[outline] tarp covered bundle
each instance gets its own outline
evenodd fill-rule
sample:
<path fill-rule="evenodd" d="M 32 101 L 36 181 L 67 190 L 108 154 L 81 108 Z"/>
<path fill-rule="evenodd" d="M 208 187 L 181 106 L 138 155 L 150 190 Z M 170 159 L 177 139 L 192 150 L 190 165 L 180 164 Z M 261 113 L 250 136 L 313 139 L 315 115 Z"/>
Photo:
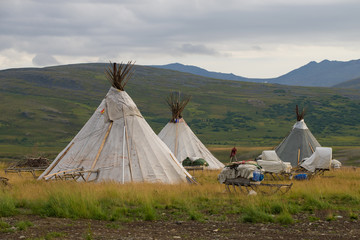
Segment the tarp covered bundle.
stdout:
<path fill-rule="evenodd" d="M 332 158 L 332 148 L 326 147 L 317 147 L 314 153 L 308 158 L 304 158 L 300 166 L 311 172 L 315 172 L 316 169 L 330 169 L 331 162 Z"/>
<path fill-rule="evenodd" d="M 209 165 L 204 159 L 197 157 L 189 157 L 187 158 L 182 161 L 182 165 L 185 167 L 186 166 L 203 166 L 207 167 Z"/>
<path fill-rule="evenodd" d="M 280 159 L 285 162 L 290 162 L 293 167 L 298 166 L 301 160 L 311 156 L 317 147 L 322 147 L 310 131 L 304 121 L 303 119 L 298 121 L 294 125 L 292 130 L 288 136 L 277 146 L 275 150 Z"/>
<path fill-rule="evenodd" d="M 192 176 L 184 169 L 169 149 L 153 131 L 141 114 L 134 102 L 126 92 L 111 87 L 105 98 L 85 125 L 64 150 L 60 153 L 49 167 L 38 179 L 49 179 L 59 172 L 65 172 L 72 169 L 93 170 L 99 170 L 97 174 L 93 173 L 85 174 L 86 180 L 129 182 L 146 182 L 177 183 L 184 182 Z"/>
<path fill-rule="evenodd" d="M 331 166 L 334 170 L 335 169 L 341 168 L 342 165 L 340 161 L 335 159 L 332 159 L 331 162 Z"/>
<path fill-rule="evenodd" d="M 218 175 L 218 179 L 220 183 L 224 183 L 227 179 L 234 179 L 240 177 L 248 179 L 252 179 L 254 176 L 254 172 L 257 171 L 262 172 L 262 171 L 255 161 L 248 161 L 246 162 L 236 163 L 236 162 L 228 166 L 224 167 L 220 174 Z"/>
<path fill-rule="evenodd" d="M 222 169 L 224 166 L 224 164 L 214 157 L 201 141 L 200 141 L 187 124 L 183 118 L 179 118 L 176 122 L 169 122 L 161 131 L 158 135 L 170 149 L 174 154 L 179 161 L 182 161 L 188 157 L 200 157 L 204 159 L 208 164 L 208 169 Z"/>
<path fill-rule="evenodd" d="M 282 173 L 280 172 L 290 173 L 292 168 L 290 163 L 288 162 L 283 162 L 278 156 L 274 150 L 265 150 L 267 151 L 263 151 L 261 155 L 261 159 L 257 160 L 257 163 L 265 170 L 263 171 L 274 173 Z"/>

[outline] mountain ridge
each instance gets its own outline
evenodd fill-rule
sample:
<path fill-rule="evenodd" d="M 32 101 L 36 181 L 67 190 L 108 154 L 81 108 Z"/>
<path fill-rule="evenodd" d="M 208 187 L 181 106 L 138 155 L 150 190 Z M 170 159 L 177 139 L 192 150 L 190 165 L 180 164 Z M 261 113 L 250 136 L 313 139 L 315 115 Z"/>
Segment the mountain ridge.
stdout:
<path fill-rule="evenodd" d="M 360 59 L 347 61 L 331 61 L 326 59 L 320 62 L 312 61 L 300 67 L 278 77 L 274 78 L 248 78 L 228 73 L 213 72 L 202 68 L 190 65 L 184 65 L 180 63 L 174 63 L 163 65 L 149 65 L 152 67 L 167 69 L 183 72 L 191 73 L 197 75 L 218 79 L 229 80 L 264 83 L 265 82 L 272 83 L 295 86 L 331 87 L 335 87 L 344 82 L 360 77 Z"/>

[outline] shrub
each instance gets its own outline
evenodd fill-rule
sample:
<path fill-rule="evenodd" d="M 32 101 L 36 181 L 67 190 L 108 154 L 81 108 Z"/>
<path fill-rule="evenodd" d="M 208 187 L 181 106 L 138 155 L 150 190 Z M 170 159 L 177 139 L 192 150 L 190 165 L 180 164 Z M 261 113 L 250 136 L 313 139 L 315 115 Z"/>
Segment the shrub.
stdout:
<path fill-rule="evenodd" d="M 33 226 L 33 223 L 29 221 L 20 221 L 16 223 L 15 226 L 15 228 L 16 226 L 18 230 L 25 230 L 29 227 Z"/>
<path fill-rule="evenodd" d="M 242 216 L 241 219 L 242 222 L 256 223 L 263 222 L 273 222 L 274 220 L 274 218 L 270 215 L 260 209 L 254 208 L 256 207 L 250 206 L 252 207 L 247 207 L 245 208 Z"/>
<path fill-rule="evenodd" d="M 0 216 L 3 217 L 15 215 L 17 212 L 16 207 L 15 200 L 10 197 L 11 196 L 4 195 L 2 196 L 0 196 Z"/>
<path fill-rule="evenodd" d="M 286 212 L 284 212 L 282 213 L 276 217 L 275 221 L 278 223 L 283 224 L 281 225 L 286 225 L 293 224 L 294 222 L 294 220 L 290 214 Z"/>

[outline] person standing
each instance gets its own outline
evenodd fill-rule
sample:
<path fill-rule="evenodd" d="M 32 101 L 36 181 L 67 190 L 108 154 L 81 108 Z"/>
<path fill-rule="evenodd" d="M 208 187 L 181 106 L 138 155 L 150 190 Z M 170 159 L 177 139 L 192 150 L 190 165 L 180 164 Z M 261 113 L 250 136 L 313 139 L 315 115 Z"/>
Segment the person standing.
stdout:
<path fill-rule="evenodd" d="M 237 157 L 236 156 L 237 150 L 235 146 L 234 146 L 231 151 L 230 158 L 230 162 L 232 162 L 237 161 Z"/>

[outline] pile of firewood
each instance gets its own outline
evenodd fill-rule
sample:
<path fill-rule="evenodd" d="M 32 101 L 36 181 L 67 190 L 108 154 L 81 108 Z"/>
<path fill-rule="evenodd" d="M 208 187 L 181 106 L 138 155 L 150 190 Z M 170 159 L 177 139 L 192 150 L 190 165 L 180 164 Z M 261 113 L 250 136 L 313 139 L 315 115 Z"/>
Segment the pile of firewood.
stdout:
<path fill-rule="evenodd" d="M 27 158 L 23 160 L 16 163 L 16 167 L 21 168 L 28 167 L 32 168 L 41 167 L 46 167 L 50 165 L 51 161 L 48 159 L 43 157 L 40 157 L 36 158 Z"/>

